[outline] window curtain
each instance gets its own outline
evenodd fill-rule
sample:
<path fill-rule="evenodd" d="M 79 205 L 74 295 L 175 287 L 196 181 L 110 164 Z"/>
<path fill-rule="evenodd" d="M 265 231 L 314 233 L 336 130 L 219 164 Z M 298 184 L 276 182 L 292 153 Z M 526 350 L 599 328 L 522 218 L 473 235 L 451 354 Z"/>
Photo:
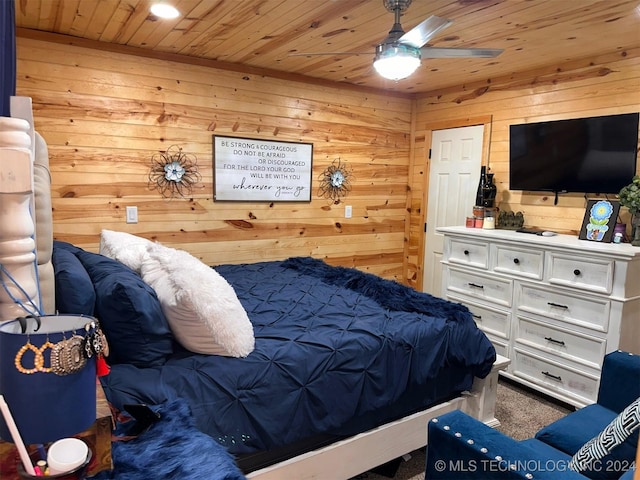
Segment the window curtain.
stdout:
<path fill-rule="evenodd" d="M 15 28 L 15 5 L 14 0 L 0 0 L 0 116 L 10 116 L 10 97 L 15 95 L 16 91 L 16 51 Z"/>

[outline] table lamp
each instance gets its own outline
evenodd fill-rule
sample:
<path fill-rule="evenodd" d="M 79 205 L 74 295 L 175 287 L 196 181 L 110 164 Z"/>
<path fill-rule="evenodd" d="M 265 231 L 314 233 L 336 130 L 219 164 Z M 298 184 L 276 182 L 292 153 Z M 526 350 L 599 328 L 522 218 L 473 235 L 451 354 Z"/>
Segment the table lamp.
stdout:
<path fill-rule="evenodd" d="M 25 444 L 43 444 L 76 434 L 86 429 L 95 421 L 96 403 L 96 366 L 93 343 L 96 338 L 96 320 L 91 317 L 76 315 L 47 315 L 40 317 L 25 317 L 0 323 L 0 394 L 4 397 L 20 434 Z M 4 418 L 0 415 L 0 439 L 13 442 L 12 435 Z"/>

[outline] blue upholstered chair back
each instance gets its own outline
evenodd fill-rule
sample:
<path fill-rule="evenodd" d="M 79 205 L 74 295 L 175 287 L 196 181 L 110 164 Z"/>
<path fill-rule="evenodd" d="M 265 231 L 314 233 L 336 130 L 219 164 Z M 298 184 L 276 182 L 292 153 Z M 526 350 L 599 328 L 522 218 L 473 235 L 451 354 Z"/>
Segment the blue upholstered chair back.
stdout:
<path fill-rule="evenodd" d="M 627 352 L 619 351 L 609 353 L 605 356 L 603 364 L 597 403 L 613 411 L 619 413 L 636 399 L 640 396 L 640 355 L 634 355 Z"/>

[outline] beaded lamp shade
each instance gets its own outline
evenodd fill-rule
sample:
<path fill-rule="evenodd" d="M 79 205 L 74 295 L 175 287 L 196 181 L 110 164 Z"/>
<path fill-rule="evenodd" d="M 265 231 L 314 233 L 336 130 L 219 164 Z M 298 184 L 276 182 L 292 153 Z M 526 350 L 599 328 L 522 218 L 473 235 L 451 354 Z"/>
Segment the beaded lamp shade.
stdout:
<path fill-rule="evenodd" d="M 8 321 L 0 324 L 0 393 L 4 396 L 23 441 L 27 444 L 46 443 L 76 434 L 86 429 L 95 421 L 96 403 L 96 365 L 92 342 L 96 337 L 96 320 L 91 317 L 71 315 L 29 317 Z M 0 416 L 0 438 L 7 441 L 14 441 L 2 416 Z"/>

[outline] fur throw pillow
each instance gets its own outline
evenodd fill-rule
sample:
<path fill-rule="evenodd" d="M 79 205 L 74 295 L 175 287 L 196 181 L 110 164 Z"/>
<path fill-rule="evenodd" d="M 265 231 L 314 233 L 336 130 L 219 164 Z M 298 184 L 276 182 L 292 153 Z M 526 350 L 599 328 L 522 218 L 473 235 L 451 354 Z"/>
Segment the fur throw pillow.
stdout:
<path fill-rule="evenodd" d="M 197 353 L 244 357 L 253 351 L 255 342 L 253 327 L 232 286 L 216 271 L 185 251 L 179 250 L 153 243 L 148 249 L 141 266 L 142 279 L 156 291 L 164 313 L 175 337 L 184 348 Z"/>
<path fill-rule="evenodd" d="M 108 230 L 102 230 L 100 240 L 100 246 L 99 253 L 115 260 L 125 265 L 140 274 L 140 267 L 147 254 L 147 249 L 155 243 L 151 241 L 128 233 Z"/>

